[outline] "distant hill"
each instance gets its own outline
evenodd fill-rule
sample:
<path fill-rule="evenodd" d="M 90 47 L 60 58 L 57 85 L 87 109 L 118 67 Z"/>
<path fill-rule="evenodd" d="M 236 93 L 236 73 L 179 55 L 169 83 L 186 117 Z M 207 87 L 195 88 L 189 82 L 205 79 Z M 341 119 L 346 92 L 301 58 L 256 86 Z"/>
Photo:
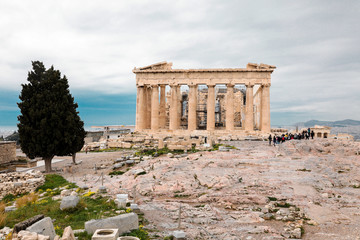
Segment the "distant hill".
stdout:
<path fill-rule="evenodd" d="M 293 125 L 297 126 L 301 126 L 310 127 L 317 125 L 333 127 L 337 127 L 356 126 L 360 126 L 360 121 L 349 119 L 344 119 L 346 120 L 334 121 L 326 121 L 312 120 L 305 122 L 300 122 Z"/>

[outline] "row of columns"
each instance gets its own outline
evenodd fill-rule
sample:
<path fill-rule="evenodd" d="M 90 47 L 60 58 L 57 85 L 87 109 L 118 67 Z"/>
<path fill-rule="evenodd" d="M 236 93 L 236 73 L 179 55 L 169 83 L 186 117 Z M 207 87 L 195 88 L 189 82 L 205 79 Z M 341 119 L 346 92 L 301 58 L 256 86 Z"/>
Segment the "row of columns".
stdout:
<path fill-rule="evenodd" d="M 152 85 L 151 87 L 147 86 L 139 86 L 137 89 L 137 99 L 136 126 L 137 130 L 149 128 L 152 130 L 157 130 L 166 126 L 166 114 L 165 91 L 165 85 L 160 85 L 160 103 L 159 100 L 159 85 Z M 176 130 L 180 128 L 181 115 L 180 92 L 180 85 L 170 85 L 171 88 L 169 116 L 169 130 Z M 270 84 L 265 84 L 261 86 L 261 99 L 260 130 L 266 132 L 270 132 Z M 197 124 L 196 120 L 197 102 L 197 93 L 198 85 L 189 85 L 188 118 L 188 131 L 196 130 Z M 250 131 L 254 130 L 253 84 L 246 84 L 246 97 L 245 130 Z M 226 130 L 234 130 L 234 84 L 227 84 L 226 105 Z M 207 112 L 207 130 L 211 131 L 215 129 L 215 85 L 208 85 Z"/>

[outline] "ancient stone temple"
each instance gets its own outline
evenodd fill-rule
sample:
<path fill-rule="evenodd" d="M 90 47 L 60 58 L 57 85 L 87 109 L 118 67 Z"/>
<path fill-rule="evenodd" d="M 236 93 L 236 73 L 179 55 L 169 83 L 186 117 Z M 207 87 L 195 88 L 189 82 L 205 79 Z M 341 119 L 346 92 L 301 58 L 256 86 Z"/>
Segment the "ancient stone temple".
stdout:
<path fill-rule="evenodd" d="M 151 133 L 198 133 L 241 134 L 270 133 L 270 96 L 271 74 L 276 67 L 269 65 L 248 63 L 246 68 L 204 69 L 172 69 L 172 63 L 161 62 L 148 66 L 134 69 L 133 71 L 136 75 L 137 96 L 136 117 L 136 131 Z"/>

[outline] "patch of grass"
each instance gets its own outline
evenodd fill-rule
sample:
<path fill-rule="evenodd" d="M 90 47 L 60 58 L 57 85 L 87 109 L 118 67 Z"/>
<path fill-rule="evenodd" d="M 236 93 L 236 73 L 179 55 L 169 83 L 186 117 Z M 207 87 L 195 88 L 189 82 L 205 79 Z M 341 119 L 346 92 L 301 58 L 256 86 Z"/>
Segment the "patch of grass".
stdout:
<path fill-rule="evenodd" d="M 92 234 L 88 234 L 85 230 L 84 232 L 75 234 L 76 237 L 78 237 L 78 240 L 91 240 L 92 238 Z"/>
<path fill-rule="evenodd" d="M 212 149 L 210 150 L 212 151 L 216 151 L 220 149 L 218 148 L 224 144 L 214 144 Z"/>
<path fill-rule="evenodd" d="M 3 228 L 5 226 L 7 214 L 3 212 L 0 212 L 0 228 Z"/>
<path fill-rule="evenodd" d="M 360 188 L 360 185 L 352 185 L 353 188 Z"/>
<path fill-rule="evenodd" d="M 54 225 L 59 227 L 57 234 L 61 235 L 64 228 L 69 225 L 74 229 L 84 229 L 84 222 L 88 221 L 88 220 L 114 216 L 117 215 L 114 210 L 116 206 L 115 202 L 111 200 L 108 203 L 108 198 L 99 196 L 95 198 L 91 197 L 82 197 L 79 204 L 76 208 L 66 211 L 60 210 L 60 200 L 53 200 L 50 196 L 37 202 L 32 204 L 28 204 L 20 208 L 15 211 L 9 212 L 6 218 L 5 222 L 6 226 L 13 227 L 17 223 L 39 214 L 43 214 L 46 216 L 51 217 L 54 221 Z"/>
<path fill-rule="evenodd" d="M 237 149 L 237 148 L 231 145 L 218 144 L 214 144 L 212 149 L 209 151 L 215 151 L 219 150 L 219 147 L 222 146 L 223 146 L 229 149 Z"/>
<path fill-rule="evenodd" d="M 205 205 L 201 204 L 203 205 L 196 205 L 193 207 L 200 208 L 205 207 Z"/>
<path fill-rule="evenodd" d="M 175 194 L 174 197 L 177 198 L 187 198 L 188 197 L 192 195 L 184 194 Z"/>
<path fill-rule="evenodd" d="M 6 203 L 14 201 L 16 198 L 16 196 L 12 194 L 8 194 L 4 196 L 2 200 L 2 201 Z"/>
<path fill-rule="evenodd" d="M 126 172 L 122 171 L 113 171 L 108 174 L 111 176 L 113 176 L 122 175 Z"/>
<path fill-rule="evenodd" d="M 140 228 L 139 229 L 133 230 L 129 233 L 126 233 L 122 235 L 125 236 L 132 236 L 137 237 L 141 240 L 149 240 L 150 238 L 148 234 L 144 229 Z"/>
<path fill-rule="evenodd" d="M 174 236 L 172 235 L 170 236 L 168 236 L 164 237 L 164 240 L 174 240 Z"/>
<path fill-rule="evenodd" d="M 302 169 L 297 169 L 296 171 L 310 172 L 311 172 L 311 170 L 304 168 Z"/>
<path fill-rule="evenodd" d="M 135 155 L 136 156 L 148 156 L 150 155 L 154 157 L 154 156 L 159 155 L 157 156 L 163 155 L 168 153 L 179 154 L 185 153 L 184 152 L 184 150 L 171 150 L 166 147 L 165 148 L 159 149 L 154 148 L 148 149 L 144 149 L 136 152 Z M 196 149 L 195 151 L 197 151 Z"/>
<path fill-rule="evenodd" d="M 100 149 L 89 151 L 92 152 L 113 152 L 125 150 L 129 150 L 128 149 L 120 148 L 114 148 L 116 147 L 112 148 Z"/>
<path fill-rule="evenodd" d="M 45 191 L 48 189 L 52 189 L 68 186 L 71 188 L 76 188 L 78 187 L 76 184 L 68 182 L 66 179 L 59 175 L 55 174 L 49 174 L 45 176 L 45 183 L 41 186 L 36 189 L 36 191 L 43 190 L 41 191 Z"/>
<path fill-rule="evenodd" d="M 275 197 L 268 197 L 269 201 L 276 201 L 279 200 Z"/>
<path fill-rule="evenodd" d="M 139 173 L 138 172 L 137 176 L 141 175 L 145 175 L 146 173 L 146 171 L 143 171 Z"/>

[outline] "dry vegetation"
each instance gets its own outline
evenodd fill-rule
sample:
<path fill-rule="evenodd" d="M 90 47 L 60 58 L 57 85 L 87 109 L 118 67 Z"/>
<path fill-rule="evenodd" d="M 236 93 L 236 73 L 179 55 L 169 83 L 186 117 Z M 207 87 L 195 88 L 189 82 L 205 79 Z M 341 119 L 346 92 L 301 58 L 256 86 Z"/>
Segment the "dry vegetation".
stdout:
<path fill-rule="evenodd" d="M 20 208 L 28 204 L 31 204 L 36 202 L 38 198 L 38 195 L 34 193 L 30 193 L 30 194 L 24 196 L 17 199 L 16 202 L 16 207 L 19 208 Z"/>

